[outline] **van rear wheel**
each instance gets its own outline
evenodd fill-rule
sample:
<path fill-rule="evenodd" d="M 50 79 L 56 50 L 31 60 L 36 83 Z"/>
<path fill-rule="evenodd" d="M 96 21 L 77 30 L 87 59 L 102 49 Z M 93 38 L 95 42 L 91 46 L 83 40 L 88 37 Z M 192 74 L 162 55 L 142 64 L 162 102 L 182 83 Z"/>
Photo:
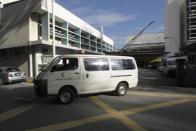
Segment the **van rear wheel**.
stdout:
<path fill-rule="evenodd" d="M 59 103 L 62 104 L 70 104 L 74 99 L 74 91 L 72 89 L 68 88 L 64 88 L 60 90 L 57 97 Z"/>
<path fill-rule="evenodd" d="M 126 83 L 121 83 L 119 84 L 118 85 L 116 91 L 116 95 L 118 96 L 122 96 L 126 95 L 128 87 Z"/>

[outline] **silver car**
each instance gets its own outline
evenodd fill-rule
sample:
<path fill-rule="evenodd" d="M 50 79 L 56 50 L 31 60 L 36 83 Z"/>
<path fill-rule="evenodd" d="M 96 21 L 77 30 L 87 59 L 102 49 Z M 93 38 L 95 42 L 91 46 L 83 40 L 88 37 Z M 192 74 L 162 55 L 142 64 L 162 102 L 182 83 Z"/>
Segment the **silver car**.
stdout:
<path fill-rule="evenodd" d="M 0 67 L 0 85 L 3 84 L 7 84 L 15 82 L 20 82 L 25 81 L 26 77 L 26 73 L 24 72 L 23 72 L 17 68 L 13 67 Z"/>

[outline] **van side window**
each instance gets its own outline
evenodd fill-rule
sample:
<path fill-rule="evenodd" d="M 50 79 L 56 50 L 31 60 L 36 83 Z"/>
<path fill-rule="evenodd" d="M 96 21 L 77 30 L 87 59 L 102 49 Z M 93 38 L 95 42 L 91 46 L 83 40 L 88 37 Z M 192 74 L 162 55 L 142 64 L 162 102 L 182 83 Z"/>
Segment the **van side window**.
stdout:
<path fill-rule="evenodd" d="M 109 70 L 109 62 L 107 58 L 101 58 L 100 61 L 99 66 L 101 71 L 104 71 Z"/>
<path fill-rule="evenodd" d="M 121 60 L 123 61 L 123 69 L 126 70 L 130 70 L 135 69 L 135 65 L 132 59 L 125 59 Z"/>
<path fill-rule="evenodd" d="M 78 59 L 76 58 L 65 58 L 61 59 L 58 63 L 58 64 L 55 65 L 52 69 L 52 71 L 61 71 L 74 70 L 78 68 Z"/>
<path fill-rule="evenodd" d="M 136 67 L 132 59 L 111 59 L 111 62 L 112 70 L 131 70 L 136 68 Z"/>
<path fill-rule="evenodd" d="M 107 58 L 85 58 L 84 61 L 85 70 L 88 71 L 104 71 L 109 70 L 109 62 Z"/>
<path fill-rule="evenodd" d="M 111 59 L 111 62 L 112 70 L 123 70 L 123 66 L 122 59 Z"/>
<path fill-rule="evenodd" d="M 3 72 L 3 71 L 0 67 L 0 73 Z"/>

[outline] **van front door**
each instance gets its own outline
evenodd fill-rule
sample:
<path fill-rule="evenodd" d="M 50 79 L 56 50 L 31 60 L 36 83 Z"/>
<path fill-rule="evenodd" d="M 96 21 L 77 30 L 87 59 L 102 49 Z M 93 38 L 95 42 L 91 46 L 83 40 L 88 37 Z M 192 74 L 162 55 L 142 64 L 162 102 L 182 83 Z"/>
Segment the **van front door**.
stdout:
<path fill-rule="evenodd" d="M 84 92 L 87 93 L 103 92 L 109 90 L 110 88 L 110 75 L 109 66 L 109 62 L 107 58 L 84 58 L 83 63 L 84 61 L 84 69 L 83 73 L 84 85 Z"/>
<path fill-rule="evenodd" d="M 51 94 L 57 94 L 60 88 L 66 85 L 70 85 L 75 87 L 78 91 L 79 90 L 83 87 L 81 87 L 83 81 L 81 81 L 80 76 L 80 66 L 78 58 L 63 58 L 57 63 L 59 64 L 54 65 L 50 72 L 49 71 L 48 78 L 48 93 Z"/>

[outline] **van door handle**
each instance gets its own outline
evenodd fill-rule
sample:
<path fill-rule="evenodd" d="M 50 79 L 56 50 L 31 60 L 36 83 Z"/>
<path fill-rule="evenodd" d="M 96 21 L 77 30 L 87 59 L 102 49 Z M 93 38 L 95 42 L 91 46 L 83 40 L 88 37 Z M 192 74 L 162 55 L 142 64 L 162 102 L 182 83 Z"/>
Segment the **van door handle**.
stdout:
<path fill-rule="evenodd" d="M 74 74 L 81 74 L 79 72 L 75 72 Z"/>
<path fill-rule="evenodd" d="M 86 78 L 90 77 L 89 76 L 89 73 L 86 73 Z"/>

